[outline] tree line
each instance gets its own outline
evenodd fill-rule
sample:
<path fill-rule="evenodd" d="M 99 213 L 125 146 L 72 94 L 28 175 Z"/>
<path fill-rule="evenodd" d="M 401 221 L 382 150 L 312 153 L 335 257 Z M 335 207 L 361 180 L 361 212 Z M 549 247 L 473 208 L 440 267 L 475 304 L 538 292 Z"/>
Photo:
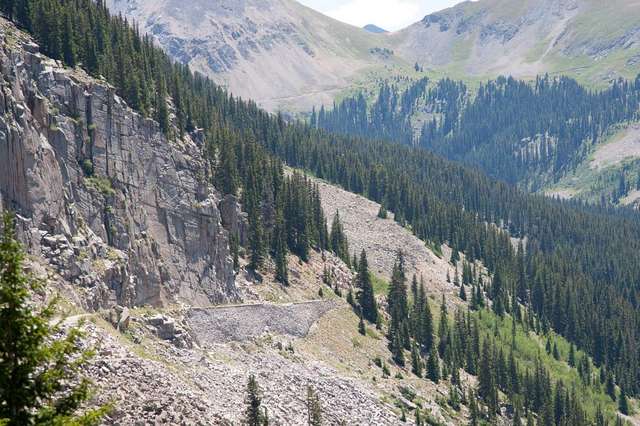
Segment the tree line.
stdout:
<path fill-rule="evenodd" d="M 596 91 L 586 89 L 569 77 L 538 76 L 533 83 L 504 77 L 481 84 L 475 91 L 463 83 L 447 79 L 431 82 L 426 77 L 403 90 L 384 82 L 374 100 L 368 103 L 362 94 L 349 97 L 334 105 L 331 110 L 312 111 L 309 125 L 334 132 L 421 146 L 447 158 L 474 166 L 491 176 L 533 191 L 539 190 L 545 183 L 553 182 L 585 160 L 593 145 L 603 140 L 615 126 L 640 118 L 640 75 L 634 81 L 616 80 L 607 89 Z M 630 187 L 614 186 L 615 192 L 606 194 L 606 202 L 616 202 L 628 193 Z M 633 185 L 640 175 L 636 173 L 624 173 L 622 179 Z M 423 122 L 421 127 L 412 125 L 412 121 Z"/>

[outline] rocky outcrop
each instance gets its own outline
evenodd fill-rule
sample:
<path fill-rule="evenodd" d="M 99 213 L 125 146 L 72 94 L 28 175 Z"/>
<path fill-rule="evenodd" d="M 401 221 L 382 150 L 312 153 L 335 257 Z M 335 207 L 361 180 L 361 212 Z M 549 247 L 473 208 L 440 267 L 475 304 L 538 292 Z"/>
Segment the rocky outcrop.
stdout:
<path fill-rule="evenodd" d="M 228 241 L 218 206 L 221 197 L 207 181 L 205 161 L 201 153 L 202 139 L 193 135 L 180 140 L 168 140 L 154 121 L 147 119 L 128 107 L 106 83 L 91 78 L 79 70 L 70 70 L 38 53 L 38 46 L 3 20 L 0 24 L 0 73 L 2 88 L 0 95 L 0 192 L 3 206 L 17 211 L 21 235 L 32 254 L 43 256 L 53 269 L 84 292 L 84 307 L 95 309 L 109 305 L 161 305 L 180 300 L 200 305 L 238 299 Z"/>

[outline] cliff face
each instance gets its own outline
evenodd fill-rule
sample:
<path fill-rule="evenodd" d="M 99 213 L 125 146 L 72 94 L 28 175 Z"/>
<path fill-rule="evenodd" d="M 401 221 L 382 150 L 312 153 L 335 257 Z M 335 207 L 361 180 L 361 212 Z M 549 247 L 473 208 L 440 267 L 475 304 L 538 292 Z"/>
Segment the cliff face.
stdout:
<path fill-rule="evenodd" d="M 0 21 L 0 74 L 2 85 L 0 96 L 0 207 L 11 208 L 18 213 L 21 235 L 33 255 L 41 255 L 57 274 L 82 289 L 84 307 L 94 309 L 115 303 L 122 305 L 162 305 L 177 301 L 200 305 L 238 299 L 228 244 L 228 233 L 223 227 L 219 209 L 220 197 L 207 182 L 207 164 L 201 153 L 203 139 L 196 134 L 177 140 L 168 140 L 161 132 L 157 124 L 133 111 L 116 94 L 113 88 L 76 70 L 69 70 L 40 54 L 36 45 L 5 21 Z M 227 199 L 224 211 L 235 214 Z"/>

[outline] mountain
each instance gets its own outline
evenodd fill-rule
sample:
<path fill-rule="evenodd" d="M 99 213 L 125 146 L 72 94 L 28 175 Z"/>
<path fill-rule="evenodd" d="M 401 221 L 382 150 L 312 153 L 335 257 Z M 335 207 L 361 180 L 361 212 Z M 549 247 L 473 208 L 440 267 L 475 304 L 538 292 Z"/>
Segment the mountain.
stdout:
<path fill-rule="evenodd" d="M 364 26 L 363 29 L 369 32 L 377 34 L 384 33 L 388 33 L 388 31 L 373 24 L 368 24 Z"/>
<path fill-rule="evenodd" d="M 586 83 L 600 85 L 618 77 L 635 77 L 640 63 L 640 3 L 634 0 L 480 0 L 475 2 L 468 1 L 446 10 L 426 16 L 420 21 L 392 35 L 396 52 L 408 61 L 415 61 L 427 68 L 458 78 L 487 79 L 501 74 L 527 78 L 546 73 L 571 75 Z"/>
<path fill-rule="evenodd" d="M 541 192 L 608 205 L 637 205 L 640 201 L 640 153 L 638 146 L 640 111 L 640 74 L 635 80 L 617 81 L 604 90 L 590 90 L 568 77 L 540 77 L 532 82 L 503 77 L 483 83 L 479 88 L 473 88 L 461 82 L 448 79 L 433 81 L 425 78 L 402 89 L 391 83 L 385 83 L 368 103 L 362 94 L 345 98 L 331 110 L 322 110 L 311 115 L 310 124 L 333 132 L 355 135 L 423 147 L 447 158 L 478 168 L 488 175 L 532 192 Z"/>
<path fill-rule="evenodd" d="M 194 0 L 185 9 L 183 2 L 176 0 L 107 0 L 107 4 L 113 13 L 120 13 L 137 22 L 142 30 L 149 33 L 175 59 L 210 77 L 236 95 L 253 100 L 265 108 L 308 111 L 314 106 L 331 102 L 336 94 L 351 86 L 366 73 L 399 62 L 388 48 L 388 41 L 383 37 L 329 18 L 292 0 Z"/>
<path fill-rule="evenodd" d="M 284 119 L 236 97 L 172 59 L 126 21 L 92 0 L 18 0 L 0 3 L 2 14 L 18 23 L 21 29 L 0 17 L 0 209 L 14 213 L 17 235 L 6 219 L 0 249 L 0 313 L 9 332 L 0 333 L 4 367 L 17 364 L 26 385 L 17 387 L 28 399 L 23 418 L 40 413 L 70 422 L 74 405 L 45 410 L 32 385 L 51 368 L 23 350 L 17 363 L 14 354 L 36 334 L 59 343 L 62 358 L 76 346 L 95 348 L 95 359 L 65 357 L 96 385 L 96 401 L 115 405 L 102 424 L 265 424 L 301 424 L 311 416 L 313 423 L 399 425 L 411 418 L 431 424 L 517 424 L 537 418 L 554 425 L 610 424 L 618 419 L 637 421 L 635 396 L 640 395 L 640 287 L 640 263 L 640 217 L 635 213 L 532 195 L 419 148 L 370 139 L 340 136 Z M 36 329 L 16 318 L 29 318 L 51 299 L 58 301 L 59 331 L 52 332 L 46 315 Z M 15 387 L 0 387 L 0 423 L 16 408 Z M 67 395 L 69 382 L 46 376 L 51 393 Z M 442 109 L 455 108 L 461 96 L 442 96 Z M 445 79 L 443 91 L 454 95 L 463 85 Z M 410 107 L 412 94 L 400 98 L 400 108 Z M 377 112 L 387 123 L 389 110 L 383 104 Z M 508 81 L 526 94 L 527 83 Z M 95 404 L 78 393 L 69 397 Z M 77 325 L 84 333 L 64 332 Z M 608 95 L 618 98 L 630 89 Z"/>
<path fill-rule="evenodd" d="M 588 85 L 602 86 L 617 77 L 633 78 L 640 60 L 640 6 L 635 0 L 615 0 L 603 2 L 598 0 L 489 0 L 469 1 L 431 15 L 400 31 L 388 33 L 374 25 L 358 28 L 339 22 L 291 0 L 227 0 L 217 1 L 195 0 L 187 10 L 176 0 L 106 0 L 110 9 L 133 20 L 175 59 L 208 76 L 237 95 L 252 100 L 271 111 L 308 112 L 315 106 L 327 105 L 343 94 L 372 86 L 383 77 L 418 78 L 426 74 L 412 71 L 416 63 L 428 74 L 445 75 L 470 81 L 493 78 L 503 74 L 529 79 L 544 73 L 569 75 Z"/>

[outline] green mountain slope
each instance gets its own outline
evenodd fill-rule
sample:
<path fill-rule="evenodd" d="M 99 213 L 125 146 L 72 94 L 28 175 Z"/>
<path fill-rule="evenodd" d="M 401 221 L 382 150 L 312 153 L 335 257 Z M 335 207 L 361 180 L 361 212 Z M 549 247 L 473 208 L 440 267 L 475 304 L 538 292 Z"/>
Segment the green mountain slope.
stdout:
<path fill-rule="evenodd" d="M 533 83 L 505 77 L 490 81 L 475 88 L 448 79 L 432 82 L 426 78 L 404 88 L 385 82 L 369 102 L 363 94 L 344 99 L 333 109 L 314 112 L 310 120 L 312 125 L 336 132 L 421 146 L 453 160 L 469 164 L 489 175 L 533 192 L 544 191 L 566 198 L 573 197 L 605 204 L 634 204 L 637 200 L 638 179 L 640 172 L 637 161 L 640 155 L 637 122 L 640 118 L 640 80 L 617 81 L 605 90 L 590 91 L 569 78 L 539 78 Z"/>
<path fill-rule="evenodd" d="M 582 82 L 597 85 L 605 83 L 616 77 L 635 77 L 640 61 L 640 4 L 634 0 L 613 0 L 609 1 L 587 0 L 481 0 L 474 2 L 465 2 L 452 8 L 427 16 L 419 22 L 393 35 L 394 43 L 399 54 L 408 60 L 418 62 L 426 68 L 457 78 L 491 78 L 501 74 L 527 78 L 546 73 L 572 75 Z"/>

